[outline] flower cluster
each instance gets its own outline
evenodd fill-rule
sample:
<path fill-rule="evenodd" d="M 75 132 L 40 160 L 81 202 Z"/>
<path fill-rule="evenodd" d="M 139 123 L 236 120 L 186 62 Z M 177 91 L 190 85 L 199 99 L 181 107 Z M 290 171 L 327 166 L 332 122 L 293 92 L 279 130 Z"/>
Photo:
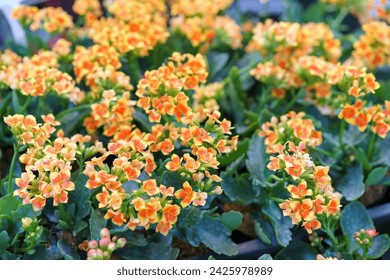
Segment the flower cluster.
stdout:
<path fill-rule="evenodd" d="M 37 9 L 36 7 L 22 6 L 23 5 L 16 7 L 13 11 L 12 16 L 19 21 L 25 26 L 29 26 L 32 31 L 38 30 L 40 27 L 49 33 L 61 33 L 68 29 L 72 28 L 73 24 L 72 17 L 68 14 L 61 8 L 48 7 L 41 9 Z"/>
<path fill-rule="evenodd" d="M 67 203 L 68 199 L 68 191 L 74 190 L 75 184 L 70 180 L 72 168 L 72 163 L 76 160 L 79 155 L 86 157 L 92 156 L 102 149 L 98 146 L 85 147 L 85 143 L 89 142 L 91 138 L 87 136 L 76 135 L 71 138 L 64 137 L 63 132 L 59 130 L 54 140 L 50 140 L 51 136 L 56 132 L 55 126 L 61 125 L 52 115 L 41 116 L 43 123 L 37 123 L 35 117 L 31 115 L 25 116 L 16 114 L 4 118 L 5 123 L 9 126 L 11 131 L 18 141 L 18 147 L 27 146 L 27 151 L 20 156 L 20 162 L 25 165 L 25 172 L 21 173 L 21 178 L 16 178 L 15 182 L 19 189 L 14 191 L 14 195 L 18 195 L 22 199 L 24 204 L 31 203 L 35 211 L 42 209 L 45 205 L 47 199 L 53 198 L 53 205 L 56 206 L 62 203 Z"/>
<path fill-rule="evenodd" d="M 371 69 L 386 65 L 390 65 L 390 26 L 384 22 L 372 21 L 362 26 L 364 33 L 354 44 L 354 48 L 353 57 L 358 61 L 365 65 Z"/>
<path fill-rule="evenodd" d="M 227 46 L 229 46 L 233 49 L 237 49 L 241 47 L 242 36 L 240 28 L 234 20 L 227 16 L 218 16 L 219 12 L 227 8 L 232 2 L 231 0 L 209 1 L 200 1 L 176 0 L 172 4 L 171 13 L 173 17 L 171 21 L 172 28 L 179 31 L 186 36 L 194 47 L 200 47 L 201 52 L 205 52 L 214 40 L 218 41 Z"/>
<path fill-rule="evenodd" d="M 340 200 L 339 196 L 334 190 L 331 185 L 331 179 L 328 173 L 330 167 L 317 166 L 312 162 L 309 156 L 305 151 L 306 147 L 305 143 L 301 142 L 298 147 L 292 142 L 288 142 L 276 157 L 271 156 L 271 161 L 267 167 L 273 171 L 282 170 L 292 178 L 295 183 L 287 185 L 287 189 L 291 196 L 278 206 L 283 210 L 283 215 L 291 217 L 293 224 L 301 224 L 309 234 L 315 230 L 319 229 L 326 220 L 335 217 L 339 214 L 340 207 Z"/>
<path fill-rule="evenodd" d="M 91 88 L 91 94 L 93 98 L 100 98 L 104 90 L 113 89 L 119 93 L 123 91 L 128 91 L 134 89 L 130 83 L 130 77 L 118 70 L 121 66 L 120 55 L 113 47 L 106 45 L 94 45 L 88 48 L 77 46 L 74 55 L 73 61 L 74 71 L 77 82 L 85 79 L 85 84 Z"/>
<path fill-rule="evenodd" d="M 70 75 L 59 70 L 58 69 L 58 63 L 57 56 L 54 52 L 48 51 L 41 51 L 30 58 L 24 57 L 22 61 L 15 56 L 12 56 L 12 64 L 2 72 L 2 82 L 12 89 L 19 90 L 23 95 L 36 96 L 41 96 L 53 92 L 70 97 L 79 94 L 79 91 Z"/>
<path fill-rule="evenodd" d="M 280 170 L 286 173 L 293 183 L 287 185 L 287 190 L 291 196 L 278 206 L 283 210 L 283 215 L 291 217 L 293 224 L 301 224 L 309 234 L 320 228 L 322 224 L 331 216 L 338 216 L 340 205 L 340 200 L 338 194 L 334 192 L 331 183 L 331 179 L 328 173 L 330 167 L 319 166 L 315 165 L 308 153 L 307 145 L 315 147 L 321 144 L 322 140 L 321 132 L 315 130 L 315 127 L 310 119 L 303 119 L 304 113 L 299 113 L 291 112 L 280 118 L 280 122 L 275 118 L 263 125 L 262 130 L 259 135 L 265 137 L 266 152 L 275 155 L 270 157 L 270 162 L 266 167 L 275 172 Z"/>
<path fill-rule="evenodd" d="M 164 1 L 158 0 L 149 1 L 121 0 L 115 0 L 107 4 L 107 9 L 114 17 L 102 18 L 92 23 L 89 31 L 89 35 L 96 44 L 105 45 L 109 45 L 115 48 L 120 54 L 127 54 L 131 53 L 136 56 L 145 56 L 159 43 L 164 43 L 169 35 L 167 31 L 167 20 L 165 15 L 166 7 Z"/>
<path fill-rule="evenodd" d="M 302 24 L 287 22 L 275 22 L 269 19 L 263 23 L 259 23 L 254 27 L 252 40 L 247 47 L 247 51 L 251 52 L 256 51 L 260 52 L 267 60 L 273 60 L 276 65 L 286 68 L 294 64 L 299 57 L 309 55 L 316 55 L 332 62 L 337 62 L 341 54 L 340 40 L 334 38 L 333 34 L 329 27 L 323 23 L 310 23 Z"/>
<path fill-rule="evenodd" d="M 86 128 L 88 133 L 92 134 L 95 133 L 98 128 L 103 127 L 103 136 L 111 137 L 115 140 L 129 140 L 127 139 L 133 135 L 131 133 L 132 129 L 131 122 L 133 117 L 135 101 L 130 101 L 130 92 L 125 92 L 118 96 L 114 90 L 107 90 L 102 93 L 103 99 L 100 103 L 90 105 L 93 112 L 84 121 L 84 125 Z"/>
<path fill-rule="evenodd" d="M 219 110 L 219 105 L 217 101 L 220 97 L 222 95 L 223 83 L 217 82 L 213 83 L 212 83 L 205 85 L 200 85 L 197 89 L 196 88 L 192 97 L 194 101 L 192 105 L 194 109 L 194 111 L 200 111 L 207 110 L 212 112 L 213 111 Z"/>
<path fill-rule="evenodd" d="M 219 120 L 221 113 L 200 108 L 192 109 L 189 97 L 185 91 L 193 90 L 197 91 L 200 83 L 205 83 L 207 75 L 206 63 L 201 55 L 194 56 L 187 54 L 182 55 L 174 53 L 167 64 L 155 70 L 145 72 L 145 76 L 139 81 L 136 94 L 139 98 L 137 105 L 143 109 L 153 124 L 150 132 L 143 132 L 131 126 L 132 111 L 130 106 L 135 105 L 130 100 L 128 94 L 116 97 L 114 91 L 104 91 L 102 103 L 92 105 L 92 115 L 84 121 L 87 128 L 92 131 L 103 125 L 105 135 L 112 138 L 107 151 L 100 157 L 87 162 L 87 167 L 84 172 L 89 177 L 87 188 L 100 190 L 96 196 L 100 208 L 107 208 L 106 217 L 118 225 L 126 224 L 130 229 L 155 227 L 156 231 L 166 236 L 176 222 L 181 209 L 191 204 L 195 206 L 204 206 L 208 197 L 223 192 L 218 184 L 222 179 L 212 171 L 218 169 L 217 153 L 228 153 L 236 148 L 237 138 L 227 139 L 231 129 L 231 123 L 225 119 Z M 153 174 L 156 168 L 155 157 L 162 157 L 166 162 L 165 167 L 168 174 L 178 173 L 184 179 L 181 187 L 164 186 Z M 192 151 L 179 156 L 175 151 L 178 142 Z M 127 181 L 133 181 L 132 192 L 128 192 Z M 106 163 L 107 157 L 113 159 L 112 168 Z"/>
<path fill-rule="evenodd" d="M 88 246 L 87 259 L 90 260 L 109 260 L 112 254 L 115 250 L 123 248 L 127 242 L 125 238 L 119 238 L 115 236 L 111 237 L 110 231 L 106 228 L 103 228 L 100 232 L 100 241 L 92 240 L 88 242 Z"/>
<path fill-rule="evenodd" d="M 262 129 L 259 133 L 259 136 L 265 137 L 265 145 L 267 146 L 266 153 L 274 153 L 282 149 L 282 146 L 288 141 L 297 146 L 303 143 L 308 146 L 313 147 L 319 146 L 322 142 L 322 133 L 315 129 L 312 119 L 304 118 L 306 113 L 302 112 L 298 113 L 291 111 L 285 115 L 281 116 L 279 121 L 276 117 L 272 117 L 271 122 L 266 122 L 262 125 Z"/>

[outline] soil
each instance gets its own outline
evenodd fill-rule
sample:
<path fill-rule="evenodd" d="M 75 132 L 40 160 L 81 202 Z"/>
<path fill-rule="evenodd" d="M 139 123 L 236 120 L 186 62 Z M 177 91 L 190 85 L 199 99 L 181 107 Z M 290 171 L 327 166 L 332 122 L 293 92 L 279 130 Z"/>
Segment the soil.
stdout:
<path fill-rule="evenodd" d="M 364 194 L 359 200 L 362 203 L 366 206 L 370 206 L 380 201 L 384 196 L 387 190 L 387 188 L 383 186 L 371 186 L 367 187 Z"/>
<path fill-rule="evenodd" d="M 180 251 L 179 255 L 177 259 L 180 260 L 188 259 L 192 257 L 209 253 L 211 255 L 210 251 L 207 247 L 202 244 L 201 243 L 199 247 L 194 247 L 190 245 L 186 242 L 176 238 L 173 240 L 172 247 L 174 248 L 178 248 Z"/>
<path fill-rule="evenodd" d="M 242 206 L 244 205 L 230 203 L 226 203 L 222 206 L 225 212 L 232 210 L 241 212 L 243 215 L 243 220 L 242 224 L 238 230 L 241 233 L 252 239 L 257 237 L 255 236 L 257 236 L 254 230 L 254 225 L 253 221 L 250 217 L 252 213 L 255 213 L 259 211 L 258 207 L 254 205 Z"/>

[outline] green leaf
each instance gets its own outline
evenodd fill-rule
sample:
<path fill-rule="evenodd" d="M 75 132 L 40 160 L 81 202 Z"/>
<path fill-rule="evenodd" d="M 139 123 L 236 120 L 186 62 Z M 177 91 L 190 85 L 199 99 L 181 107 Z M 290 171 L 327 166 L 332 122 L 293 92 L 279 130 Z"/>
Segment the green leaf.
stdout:
<path fill-rule="evenodd" d="M 185 233 L 188 243 L 197 248 L 201 243 L 218 254 L 222 254 L 230 256 L 234 255 L 238 253 L 238 247 L 229 237 L 232 231 L 216 218 L 205 215 L 199 209 L 192 207 L 191 211 L 181 213 L 178 225 Z"/>
<path fill-rule="evenodd" d="M 57 246 L 60 252 L 65 260 L 80 260 L 80 256 L 77 253 L 74 248 L 71 247 L 70 244 L 66 243 L 64 240 L 60 240 L 57 242 Z"/>
<path fill-rule="evenodd" d="M 76 223 L 77 222 L 89 215 L 91 206 L 90 198 L 91 196 L 91 191 L 85 187 L 87 181 L 88 181 L 89 177 L 85 174 L 81 173 L 78 177 L 75 183 L 75 189 L 74 191 L 69 193 L 69 196 L 71 200 L 75 203 L 77 207 L 77 212 L 76 210 L 73 219 Z"/>
<path fill-rule="evenodd" d="M 121 227 L 115 228 L 110 230 L 111 234 L 116 236 L 119 238 L 125 238 L 127 241 L 128 246 L 129 244 L 137 246 L 145 246 L 147 245 L 147 241 L 142 232 L 134 231 L 131 230 L 127 227 L 123 226 Z"/>
<path fill-rule="evenodd" d="M 276 254 L 275 259 L 278 260 L 316 260 L 317 253 L 314 249 L 313 247 L 306 243 L 301 241 L 297 241 L 290 244 L 285 248 Z"/>
<path fill-rule="evenodd" d="M 390 238 L 388 234 L 381 234 L 374 237 L 372 246 L 366 256 L 367 256 L 368 259 L 378 259 L 384 255 L 390 248 Z"/>
<path fill-rule="evenodd" d="M 269 254 L 264 254 L 257 260 L 273 260 L 272 256 Z"/>
<path fill-rule="evenodd" d="M 245 156 L 246 155 L 242 155 L 227 167 L 225 171 L 221 172 L 221 176 L 222 178 L 233 175 L 237 170 L 237 169 L 241 163 Z"/>
<path fill-rule="evenodd" d="M 239 228 L 241 225 L 243 220 L 243 216 L 240 212 L 231 210 L 233 211 L 231 211 L 222 214 L 220 219 L 222 223 L 226 226 L 231 230 L 235 230 Z"/>
<path fill-rule="evenodd" d="M 58 248 L 56 244 L 54 246 L 53 244 L 47 248 L 46 245 L 40 245 L 36 247 L 35 248 L 35 253 L 31 254 L 27 254 L 27 252 L 23 257 L 23 259 L 28 260 L 54 260 L 62 258 L 62 255 Z"/>
<path fill-rule="evenodd" d="M 207 55 L 207 57 L 209 72 L 210 79 L 216 76 L 224 67 L 228 61 L 229 59 L 229 55 L 226 53 L 209 52 Z"/>
<path fill-rule="evenodd" d="M 365 185 L 368 186 L 372 186 L 379 183 L 386 175 L 388 170 L 388 168 L 384 167 L 377 167 L 370 172 L 365 181 Z"/>
<path fill-rule="evenodd" d="M 359 246 L 357 244 L 354 239 L 354 233 L 359 231 L 361 229 L 373 229 L 374 225 L 372 220 L 369 215 L 365 207 L 359 202 L 354 201 L 356 202 L 352 202 L 345 206 L 341 212 L 341 220 L 340 222 L 346 243 L 348 252 L 351 253 L 356 250 Z"/>
<path fill-rule="evenodd" d="M 357 159 L 362 165 L 365 171 L 372 169 L 370 168 L 372 168 L 370 163 L 365 152 L 360 148 L 356 148 L 352 147 L 354 148 L 352 149 Z"/>
<path fill-rule="evenodd" d="M 254 229 L 256 234 L 260 239 L 262 241 L 267 245 L 271 245 L 272 241 L 268 235 L 266 233 L 262 227 L 259 221 L 255 221 L 254 225 Z"/>
<path fill-rule="evenodd" d="M 98 210 L 93 210 L 95 209 L 91 208 L 91 217 L 89 221 L 90 231 L 90 236 L 91 240 L 99 240 L 100 238 L 100 230 L 107 226 L 107 221 L 108 220 L 104 219 L 104 214 Z"/>
<path fill-rule="evenodd" d="M 164 171 L 161 178 L 162 182 L 165 186 L 170 187 L 172 186 L 176 189 L 174 190 L 181 189 L 183 185 L 183 184 L 186 180 L 177 172 L 173 172 L 168 170 L 166 171 Z"/>
<path fill-rule="evenodd" d="M 74 225 L 73 230 L 73 235 L 75 236 L 80 232 L 86 228 L 88 227 L 88 223 L 82 220 L 79 221 Z"/>
<path fill-rule="evenodd" d="M 218 156 L 218 162 L 219 160 L 221 166 L 225 166 L 230 164 L 233 165 L 239 159 L 244 155 L 247 153 L 249 146 L 249 139 L 244 139 L 246 140 L 239 141 L 237 145 L 237 149 L 234 151 L 230 152 L 227 156 L 225 155 Z"/>
<path fill-rule="evenodd" d="M 346 168 L 344 175 L 335 185 L 336 190 L 340 191 L 345 199 L 349 201 L 355 200 L 364 194 L 365 189 L 362 166 L 358 163 L 356 163 Z"/>
<path fill-rule="evenodd" d="M 10 195 L 3 196 L 5 197 L 0 198 L 0 214 L 11 215 L 11 213 L 17 209 L 20 203 L 16 198 Z"/>
<path fill-rule="evenodd" d="M 2 231 L 1 233 L 0 231 L 0 254 L 1 254 L 8 248 L 10 244 L 9 245 L 10 239 L 8 233 L 6 231 Z"/>
<path fill-rule="evenodd" d="M 172 238 L 170 234 L 166 237 L 162 237 L 163 239 L 157 242 L 150 242 L 145 246 L 128 246 L 115 252 L 116 253 L 123 258 L 129 260 L 171 260 L 176 259 L 179 253 L 179 249 L 171 247 Z"/>
<path fill-rule="evenodd" d="M 246 165 L 248 170 L 252 177 L 258 181 L 265 187 L 266 181 L 265 172 L 266 166 L 266 162 L 268 157 L 265 152 L 264 139 L 255 134 L 251 141 L 247 155 L 248 155 L 248 160 L 247 158 Z"/>
<path fill-rule="evenodd" d="M 257 201 L 258 193 L 254 189 L 251 182 L 249 180 L 249 174 L 242 174 L 237 178 L 232 177 L 234 176 L 229 176 L 223 179 L 221 184 L 225 194 L 230 200 L 234 202 L 238 202 L 244 205 L 248 205 L 249 204 Z"/>
<path fill-rule="evenodd" d="M 291 236 L 292 234 L 290 230 L 293 226 L 290 218 L 282 215 L 282 213 L 278 205 L 274 201 L 268 200 L 265 205 L 262 209 L 262 212 L 267 216 L 275 230 L 275 235 L 278 242 L 280 246 L 286 247 L 289 243 L 292 238 Z"/>

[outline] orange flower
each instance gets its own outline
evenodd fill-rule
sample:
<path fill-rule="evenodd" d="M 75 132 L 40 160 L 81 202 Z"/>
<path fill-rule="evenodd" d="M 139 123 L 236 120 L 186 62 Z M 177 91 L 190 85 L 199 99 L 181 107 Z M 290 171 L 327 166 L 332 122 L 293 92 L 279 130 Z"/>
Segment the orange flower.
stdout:
<path fill-rule="evenodd" d="M 192 190 L 192 188 L 188 182 L 186 181 L 183 185 L 183 189 L 180 189 L 175 192 L 175 197 L 181 200 L 181 204 L 183 208 L 187 207 L 196 197 L 196 193 Z"/>
<path fill-rule="evenodd" d="M 180 207 L 176 205 L 174 205 L 166 204 L 164 208 L 163 209 L 163 215 L 162 220 L 163 222 L 167 222 L 171 224 L 175 224 L 177 222 L 177 218 L 180 212 Z"/>
<path fill-rule="evenodd" d="M 148 195 L 152 196 L 157 194 L 161 191 L 160 190 L 157 186 L 156 180 L 154 179 L 149 179 L 151 180 L 147 180 L 142 183 L 142 190 L 146 192 Z"/>

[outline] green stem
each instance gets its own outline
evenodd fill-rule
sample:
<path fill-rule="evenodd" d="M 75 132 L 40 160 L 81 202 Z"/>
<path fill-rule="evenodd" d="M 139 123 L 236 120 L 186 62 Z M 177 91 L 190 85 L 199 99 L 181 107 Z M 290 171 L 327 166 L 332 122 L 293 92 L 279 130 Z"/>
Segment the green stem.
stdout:
<path fill-rule="evenodd" d="M 320 153 L 329 157 L 332 157 L 333 155 L 331 152 L 324 150 L 320 148 L 316 147 L 314 148 L 313 146 L 312 150 L 316 152 Z"/>
<path fill-rule="evenodd" d="M 344 151 L 344 148 L 343 137 L 346 126 L 346 122 L 343 120 L 342 119 L 339 131 L 339 145 L 342 151 L 343 149 Z"/>
<path fill-rule="evenodd" d="M 348 10 L 346 8 L 342 8 L 336 18 L 332 21 L 331 25 L 332 29 L 336 29 L 342 22 L 348 13 Z"/>
<path fill-rule="evenodd" d="M 367 156 L 370 161 L 372 159 L 374 146 L 377 138 L 375 133 L 372 133 L 370 141 L 368 147 Z"/>
<path fill-rule="evenodd" d="M 12 184 L 13 174 L 16 162 L 16 160 L 18 156 L 21 145 L 18 143 L 13 145 L 14 153 L 12 159 L 10 168 L 9 172 L 8 185 L 8 193 L 11 194 L 12 192 Z"/>
<path fill-rule="evenodd" d="M 81 105 L 76 107 L 70 108 L 59 113 L 56 117 L 57 120 L 61 119 L 64 116 L 70 113 L 83 110 L 86 109 L 90 109 L 91 107 L 91 105 L 89 104 L 83 104 L 85 105 Z"/>

